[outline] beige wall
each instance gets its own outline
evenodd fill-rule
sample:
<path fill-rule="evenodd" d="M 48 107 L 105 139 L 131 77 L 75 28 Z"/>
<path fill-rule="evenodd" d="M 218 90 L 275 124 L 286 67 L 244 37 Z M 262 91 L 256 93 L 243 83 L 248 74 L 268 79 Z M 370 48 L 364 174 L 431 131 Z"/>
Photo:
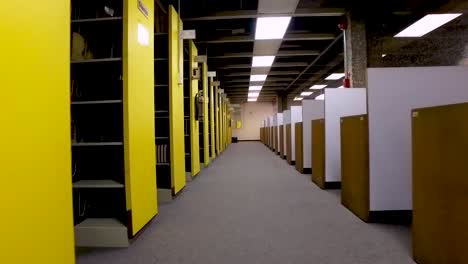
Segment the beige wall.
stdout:
<path fill-rule="evenodd" d="M 241 105 L 241 113 L 240 115 L 242 123 L 242 129 L 235 129 L 235 121 L 234 119 L 233 133 L 233 137 L 238 137 L 238 140 L 260 140 L 260 135 L 259 131 L 263 120 L 270 116 L 276 113 L 276 105 L 272 103 L 264 102 L 252 102 L 250 103 L 245 103 Z"/>

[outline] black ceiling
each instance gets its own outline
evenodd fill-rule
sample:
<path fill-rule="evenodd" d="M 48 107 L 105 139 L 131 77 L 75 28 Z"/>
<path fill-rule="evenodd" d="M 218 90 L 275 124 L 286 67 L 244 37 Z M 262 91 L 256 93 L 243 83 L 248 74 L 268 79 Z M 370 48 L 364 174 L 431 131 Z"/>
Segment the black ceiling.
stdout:
<path fill-rule="evenodd" d="M 246 101 L 250 77 L 256 18 L 248 15 L 256 13 L 259 0 L 180 0 L 180 12 L 184 25 L 184 29 L 196 29 L 197 35 L 196 43 L 200 54 L 208 55 L 209 70 L 216 71 L 222 86 L 233 104 Z M 334 15 L 293 17 L 286 34 L 290 36 L 283 41 L 277 56 L 262 90 L 259 101 L 273 101 L 278 94 L 294 96 L 302 89 L 323 80 L 330 72 L 343 71 L 343 45 L 342 34 L 338 26 L 343 17 Z M 459 1 L 426 0 L 356 1 L 333 0 L 300 0 L 296 10 L 316 12 L 323 10 L 332 14 L 331 10 L 354 10 L 365 15 L 369 23 L 380 30 L 384 26 L 388 32 L 400 30 L 429 10 L 435 10 L 439 7 Z M 179 1 L 169 0 L 158 0 L 164 5 L 172 4 L 178 9 Z M 236 14 L 232 17 L 219 18 L 220 12 L 225 14 L 232 11 Z M 207 16 L 219 16 L 215 19 L 198 19 Z M 340 82 L 330 83 L 330 85 L 341 86 Z M 319 41 L 316 36 L 325 36 Z M 238 16 L 242 14 L 247 16 Z"/>

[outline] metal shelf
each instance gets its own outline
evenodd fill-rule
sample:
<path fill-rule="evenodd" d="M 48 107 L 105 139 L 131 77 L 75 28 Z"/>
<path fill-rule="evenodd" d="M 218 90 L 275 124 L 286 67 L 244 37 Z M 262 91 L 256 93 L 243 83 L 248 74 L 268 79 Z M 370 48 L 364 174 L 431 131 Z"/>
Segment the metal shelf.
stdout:
<path fill-rule="evenodd" d="M 87 64 L 107 62 L 118 62 L 122 61 L 122 58 L 120 57 L 116 57 L 118 58 L 109 58 L 93 59 L 89 59 L 79 60 L 71 61 L 71 64 Z"/>
<path fill-rule="evenodd" d="M 77 19 L 73 19 L 72 18 L 71 23 L 81 23 L 98 22 L 116 21 L 121 21 L 122 19 L 122 17 L 104 17 L 100 18 L 95 18 Z"/>
<path fill-rule="evenodd" d="M 170 85 L 166 84 L 156 84 L 155 87 L 167 87 Z"/>
<path fill-rule="evenodd" d="M 73 183 L 73 188 L 78 189 L 89 189 L 108 188 L 124 188 L 124 185 L 115 181 L 111 180 L 83 180 Z"/>
<path fill-rule="evenodd" d="M 77 101 L 70 103 L 73 105 L 90 105 L 107 104 L 118 104 L 123 102 L 123 100 L 97 100 L 95 101 Z"/>
<path fill-rule="evenodd" d="M 155 165 L 160 166 L 169 166 L 172 164 L 168 163 L 158 163 Z"/>
<path fill-rule="evenodd" d="M 123 142 L 90 142 L 88 143 L 72 143 L 72 146 L 75 147 L 84 147 L 101 146 L 122 146 L 123 144 Z"/>

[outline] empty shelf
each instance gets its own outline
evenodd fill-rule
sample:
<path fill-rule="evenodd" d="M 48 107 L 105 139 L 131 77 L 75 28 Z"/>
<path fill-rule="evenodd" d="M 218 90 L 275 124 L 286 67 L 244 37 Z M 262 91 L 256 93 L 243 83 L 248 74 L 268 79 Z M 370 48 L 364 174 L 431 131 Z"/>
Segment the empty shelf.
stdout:
<path fill-rule="evenodd" d="M 166 61 L 169 59 L 167 58 L 155 58 L 154 61 Z"/>
<path fill-rule="evenodd" d="M 94 101 L 78 101 L 70 103 L 73 105 L 88 105 L 105 104 L 118 104 L 124 102 L 121 100 L 98 100 Z"/>
<path fill-rule="evenodd" d="M 160 166 L 170 166 L 170 163 L 158 163 L 155 165 Z"/>
<path fill-rule="evenodd" d="M 163 139 L 169 139 L 169 137 L 156 137 L 157 140 L 160 139 L 158 140 Z"/>
<path fill-rule="evenodd" d="M 110 62 L 118 62 L 122 60 L 122 58 L 118 57 L 120 58 L 111 58 L 93 59 L 89 59 L 79 60 L 71 61 L 71 64 L 80 64 L 93 63 Z"/>
<path fill-rule="evenodd" d="M 95 18 L 77 19 L 73 19 L 72 18 L 71 23 L 80 23 L 97 22 L 113 21 L 117 21 L 122 20 L 122 17 L 104 17 L 100 18 Z"/>
<path fill-rule="evenodd" d="M 115 181 L 111 180 L 83 180 L 73 183 L 73 188 L 81 188 L 85 189 L 98 188 L 124 188 L 124 185 Z"/>
<path fill-rule="evenodd" d="M 127 227 L 120 222 L 116 219 L 112 218 L 88 218 L 79 224 L 75 226 L 75 242 L 76 246 L 85 247 L 128 247 L 129 245 L 128 234 Z"/>
<path fill-rule="evenodd" d="M 167 87 L 170 85 L 166 84 L 156 84 L 155 87 Z"/>
<path fill-rule="evenodd" d="M 82 147 L 99 146 L 121 146 L 124 144 L 121 142 L 90 142 L 88 143 L 72 143 L 72 146 L 77 147 Z"/>

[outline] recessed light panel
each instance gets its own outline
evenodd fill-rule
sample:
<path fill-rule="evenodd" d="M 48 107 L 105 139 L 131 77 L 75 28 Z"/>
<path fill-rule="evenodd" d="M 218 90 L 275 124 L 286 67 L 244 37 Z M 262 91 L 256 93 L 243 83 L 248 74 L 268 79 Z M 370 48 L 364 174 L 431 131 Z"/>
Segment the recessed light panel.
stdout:
<path fill-rule="evenodd" d="M 260 81 L 265 81 L 267 77 L 267 75 L 251 75 L 250 80 L 251 82 Z"/>
<path fill-rule="evenodd" d="M 325 79 L 326 80 L 338 80 L 344 77 L 346 75 L 343 73 L 334 73 L 332 74 Z"/>
<path fill-rule="evenodd" d="M 310 87 L 310 89 L 314 89 L 317 90 L 322 89 L 328 86 L 326 85 L 314 85 Z"/>
<path fill-rule="evenodd" d="M 249 89 L 249 91 L 260 91 L 262 88 L 262 86 L 250 86 Z"/>
<path fill-rule="evenodd" d="M 254 97 L 258 97 L 259 95 L 258 91 L 257 93 L 255 92 L 251 92 L 249 93 L 248 94 L 249 99 L 250 98 Z"/>
<path fill-rule="evenodd" d="M 252 67 L 271 67 L 275 59 L 275 56 L 254 56 L 252 62 Z"/>
<path fill-rule="evenodd" d="M 433 14 L 427 15 L 405 29 L 396 35 L 394 37 L 420 37 L 432 31 L 441 26 L 462 15 L 461 13 L 456 13 L 454 14 Z"/>
<path fill-rule="evenodd" d="M 257 19 L 256 27 L 255 40 L 268 39 L 281 39 L 283 38 L 288 27 L 291 19 L 291 17 L 263 17 Z"/>
<path fill-rule="evenodd" d="M 309 96 L 313 93 L 311 92 L 303 92 L 302 91 L 301 96 Z"/>

